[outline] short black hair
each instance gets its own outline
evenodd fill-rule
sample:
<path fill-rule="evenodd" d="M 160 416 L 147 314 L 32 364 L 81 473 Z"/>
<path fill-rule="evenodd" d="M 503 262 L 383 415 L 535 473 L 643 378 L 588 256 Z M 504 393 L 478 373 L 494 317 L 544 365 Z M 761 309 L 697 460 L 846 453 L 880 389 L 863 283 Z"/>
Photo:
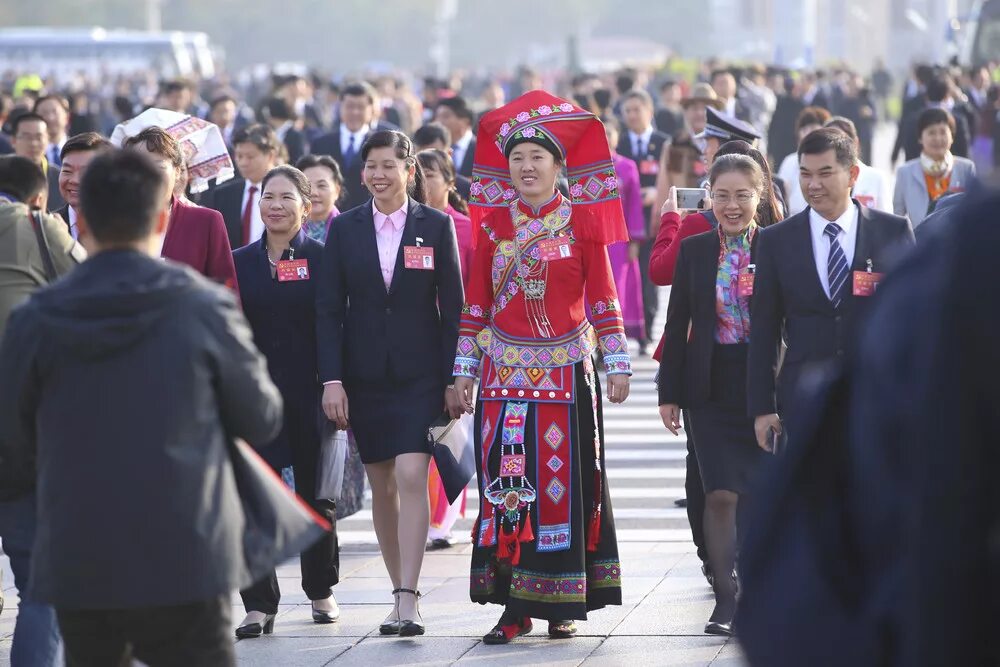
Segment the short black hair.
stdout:
<path fill-rule="evenodd" d="M 35 100 L 32 110 L 37 113 L 40 105 L 47 101 L 54 101 L 59 104 L 68 114 L 71 110 L 69 102 L 64 96 L 56 94 L 48 94 L 40 97 Z"/>
<path fill-rule="evenodd" d="M 185 90 L 193 92 L 194 88 L 193 84 L 189 80 L 180 78 L 169 80 L 161 83 L 161 94 L 168 94 Z"/>
<path fill-rule="evenodd" d="M 211 99 L 209 106 L 209 111 L 214 110 L 219 105 L 226 102 L 230 102 L 237 104 L 235 96 L 229 93 L 221 93 Z"/>
<path fill-rule="evenodd" d="M 21 203 L 25 203 L 42 192 L 47 190 L 47 180 L 40 166 L 28 158 L 14 155 L 0 156 L 0 191 L 12 197 Z"/>
<path fill-rule="evenodd" d="M 234 147 L 242 143 L 248 143 L 254 145 L 263 153 L 272 153 L 279 154 L 282 145 L 274 131 L 270 126 L 258 123 L 242 128 L 234 133 L 232 137 L 232 144 Z"/>
<path fill-rule="evenodd" d="M 339 188 L 343 189 L 344 185 L 344 180 L 341 168 L 337 162 L 331 156 L 327 155 L 308 154 L 299 159 L 295 166 L 299 171 L 303 172 L 307 169 L 320 166 L 325 167 L 332 172 L 332 177 L 334 182 Z"/>
<path fill-rule="evenodd" d="M 373 86 L 364 81 L 347 84 L 341 91 L 339 96 L 342 101 L 346 96 L 363 97 L 367 98 L 369 104 L 374 105 L 377 98 L 377 92 Z"/>
<path fill-rule="evenodd" d="M 76 152 L 105 151 L 113 149 L 113 145 L 102 135 L 96 132 L 85 132 L 73 136 L 67 139 L 60 152 L 60 160 L 64 159 L 69 155 Z"/>
<path fill-rule="evenodd" d="M 261 108 L 264 116 L 269 119 L 286 120 L 296 120 L 297 115 L 284 98 L 275 96 L 265 100 Z"/>
<path fill-rule="evenodd" d="M 918 117 L 917 122 L 917 136 L 919 137 L 927 127 L 939 124 L 946 124 L 954 136 L 956 129 L 956 124 L 953 115 L 948 111 L 942 108 L 932 107 L 922 111 Z"/>
<path fill-rule="evenodd" d="M 445 98 L 438 100 L 436 107 L 445 107 L 449 109 L 458 117 L 468 121 L 470 125 L 474 123 L 474 116 L 465 99 L 459 96 L 449 98 Z"/>
<path fill-rule="evenodd" d="M 669 88 L 675 87 L 679 85 L 677 80 L 669 78 L 661 82 L 659 89 L 661 93 L 665 91 Z"/>
<path fill-rule="evenodd" d="M 436 122 L 429 122 L 417 129 L 414 133 L 413 138 L 414 142 L 417 146 L 424 147 L 440 142 L 446 147 L 450 146 L 452 141 L 451 135 L 448 129 L 440 123 Z"/>
<path fill-rule="evenodd" d="M 822 154 L 833 149 L 837 163 L 848 169 L 856 165 L 858 161 L 857 143 L 852 139 L 840 128 L 824 127 L 809 133 L 800 143 L 798 149 L 798 155 L 801 162 L 802 155 L 813 155 Z"/>
<path fill-rule="evenodd" d="M 42 116 L 33 112 L 27 111 L 16 115 L 11 121 L 11 135 L 16 136 L 21 124 L 25 122 L 41 122 L 47 126 L 47 123 Z"/>
<path fill-rule="evenodd" d="M 137 151 L 126 150 L 106 153 L 94 158 L 83 177 L 80 189 L 80 204 L 82 213 L 93 236 L 99 243 L 133 243 L 149 237 L 153 232 L 157 216 L 163 209 L 166 180 L 165 174 L 156 165 L 148 155 Z"/>
<path fill-rule="evenodd" d="M 856 126 L 852 120 L 843 116 L 833 116 L 823 125 L 826 127 L 833 127 L 841 130 L 854 140 L 858 140 L 858 136 Z"/>
<path fill-rule="evenodd" d="M 947 98 L 951 91 L 951 81 L 947 74 L 941 73 L 929 79 L 926 85 L 926 96 L 929 102 L 937 103 L 942 101 Z"/>

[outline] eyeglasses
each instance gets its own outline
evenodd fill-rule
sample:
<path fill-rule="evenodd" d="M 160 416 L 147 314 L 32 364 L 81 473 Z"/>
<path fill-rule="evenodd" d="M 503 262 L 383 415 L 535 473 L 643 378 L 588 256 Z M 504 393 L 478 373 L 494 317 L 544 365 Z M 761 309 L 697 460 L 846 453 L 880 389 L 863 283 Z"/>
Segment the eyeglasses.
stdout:
<path fill-rule="evenodd" d="M 725 206 L 734 200 L 740 204 L 745 204 L 751 202 L 754 196 L 754 193 L 742 192 L 735 195 L 735 197 L 727 193 L 712 194 L 712 201 Z"/>

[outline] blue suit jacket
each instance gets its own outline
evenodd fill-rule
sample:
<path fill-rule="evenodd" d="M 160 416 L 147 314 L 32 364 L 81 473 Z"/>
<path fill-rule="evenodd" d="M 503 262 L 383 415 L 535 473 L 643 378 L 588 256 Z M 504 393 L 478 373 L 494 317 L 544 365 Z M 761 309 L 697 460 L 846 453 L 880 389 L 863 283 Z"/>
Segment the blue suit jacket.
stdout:
<path fill-rule="evenodd" d="M 429 376 L 440 378 L 442 389 L 451 382 L 461 309 L 464 297 L 455 229 L 451 217 L 411 199 L 390 288 L 386 289 L 380 269 L 371 200 L 334 218 L 324 251 L 323 270 L 317 292 L 317 322 L 320 380 L 385 386 Z M 405 269 L 403 262 L 403 247 L 416 245 L 417 237 L 422 239 L 421 246 L 434 248 L 435 270 Z"/>

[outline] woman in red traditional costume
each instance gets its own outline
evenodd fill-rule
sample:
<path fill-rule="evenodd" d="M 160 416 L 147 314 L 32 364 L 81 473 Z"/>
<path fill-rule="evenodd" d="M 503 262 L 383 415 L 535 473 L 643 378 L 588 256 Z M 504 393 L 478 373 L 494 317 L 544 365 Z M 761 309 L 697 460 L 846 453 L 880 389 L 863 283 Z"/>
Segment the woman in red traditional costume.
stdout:
<path fill-rule="evenodd" d="M 532 630 L 531 618 L 546 619 L 551 637 L 571 637 L 576 631 L 574 620 L 586 620 L 588 611 L 621 604 L 620 562 L 606 476 L 600 383 L 591 354 L 599 347 L 608 377 L 608 399 L 616 404 L 628 397 L 631 366 L 606 245 L 629 239 L 619 198 L 618 185 L 602 123 L 592 114 L 545 92 L 533 91 L 481 118 L 470 199 L 476 246 L 462 318 L 455 367 L 455 389 L 465 409 L 471 412 L 474 378 L 481 377 L 475 423 L 480 512 L 474 528 L 471 579 L 472 601 L 506 605 L 498 624 L 484 637 L 485 644 L 503 644 Z M 571 200 L 555 190 L 563 166 L 568 170 Z"/>

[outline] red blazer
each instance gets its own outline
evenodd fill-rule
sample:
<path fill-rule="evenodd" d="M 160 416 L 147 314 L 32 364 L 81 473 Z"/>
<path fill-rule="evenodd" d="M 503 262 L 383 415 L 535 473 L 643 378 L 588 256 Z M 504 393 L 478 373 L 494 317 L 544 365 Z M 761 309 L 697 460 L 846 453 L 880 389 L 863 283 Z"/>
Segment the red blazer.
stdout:
<path fill-rule="evenodd" d="M 692 213 L 681 219 L 677 212 L 663 214 L 661 221 L 661 225 L 650 254 L 649 273 L 650 279 L 654 284 L 663 286 L 672 284 L 674 271 L 681 243 L 686 238 L 712 230 L 712 224 L 700 213 Z M 662 354 L 663 337 L 661 339 L 652 357 L 659 362 Z"/>
<path fill-rule="evenodd" d="M 176 198 L 172 202 L 170 218 L 161 253 L 162 257 L 186 264 L 208 278 L 239 292 L 231 248 L 222 215 L 217 211 L 195 205 L 182 199 Z"/>

